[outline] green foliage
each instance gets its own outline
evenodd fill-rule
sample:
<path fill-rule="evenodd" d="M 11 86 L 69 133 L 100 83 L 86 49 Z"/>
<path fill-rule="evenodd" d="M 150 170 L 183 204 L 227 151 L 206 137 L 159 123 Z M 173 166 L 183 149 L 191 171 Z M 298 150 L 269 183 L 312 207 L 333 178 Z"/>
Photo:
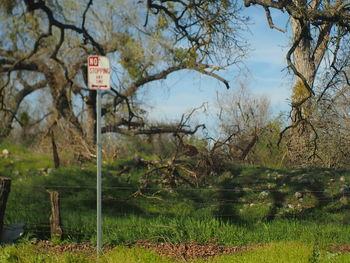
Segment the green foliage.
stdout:
<path fill-rule="evenodd" d="M 262 165 L 266 167 L 283 168 L 283 160 L 282 160 L 285 149 L 283 142 L 279 145 L 278 144 L 282 130 L 283 125 L 281 120 L 278 118 L 275 120 L 267 123 L 261 130 L 257 144 L 255 148 L 254 154 L 253 161 L 256 164 Z"/>
<path fill-rule="evenodd" d="M 270 209 L 271 209 L 269 205 L 263 204 L 257 204 L 252 203 L 253 205 L 249 206 L 251 205 L 243 206 L 240 210 L 240 214 L 241 220 L 243 220 L 247 222 L 258 222 L 262 220 L 266 220 L 269 214 Z"/>
<path fill-rule="evenodd" d="M 0 8 L 4 8 L 4 10 L 5 10 L 7 14 L 11 14 L 13 9 L 17 5 L 16 0 L 2 0 L 0 4 Z"/>
<path fill-rule="evenodd" d="M 311 256 L 309 258 L 309 263 L 318 263 L 320 260 L 320 251 L 317 245 L 313 245 L 315 246 L 313 247 Z"/>
<path fill-rule="evenodd" d="M 221 4 L 224 9 L 228 9 L 229 8 L 231 4 L 229 0 L 221 0 Z"/>
<path fill-rule="evenodd" d="M 197 53 L 195 49 L 177 48 L 176 47 L 173 51 L 174 55 L 174 60 L 179 63 L 188 65 L 189 67 L 190 68 L 195 65 L 197 57 Z"/>
<path fill-rule="evenodd" d="M 302 81 L 298 80 L 293 89 L 293 91 L 292 98 L 293 102 L 299 102 L 305 98 L 308 97 L 309 93 L 309 92 L 305 86 Z"/>
<path fill-rule="evenodd" d="M 127 70 L 131 79 L 134 80 L 139 78 L 142 76 L 143 64 L 145 59 L 144 56 L 144 47 L 141 41 L 136 39 L 130 34 L 127 32 L 119 33 L 114 36 L 119 39 L 120 53 L 120 57 L 119 62 L 123 68 Z"/>
<path fill-rule="evenodd" d="M 27 112 L 23 111 L 25 112 L 21 112 L 19 116 L 19 120 L 22 126 L 24 127 L 28 126 L 28 125 L 30 122 L 30 117 Z"/>
<path fill-rule="evenodd" d="M 158 17 L 158 21 L 157 25 L 159 29 L 163 30 L 168 28 L 169 25 L 168 24 L 167 17 L 165 15 L 161 14 Z"/>

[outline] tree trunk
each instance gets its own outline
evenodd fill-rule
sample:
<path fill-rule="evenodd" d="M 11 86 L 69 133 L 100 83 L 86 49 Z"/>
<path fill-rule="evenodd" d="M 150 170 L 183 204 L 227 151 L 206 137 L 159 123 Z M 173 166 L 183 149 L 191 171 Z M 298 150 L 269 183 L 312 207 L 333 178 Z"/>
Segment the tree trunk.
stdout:
<path fill-rule="evenodd" d="M 296 48 L 293 54 L 293 58 L 295 66 L 298 72 L 302 74 L 308 83 L 309 87 L 313 87 L 314 79 L 314 75 L 316 70 L 314 61 L 312 59 L 311 34 L 309 26 L 307 26 L 308 30 L 302 36 L 302 38 L 299 44 Z M 293 89 L 293 95 L 292 99 L 293 103 L 297 103 L 309 96 L 309 92 L 305 86 L 301 78 L 296 75 L 295 85 Z M 300 21 L 293 18 L 291 18 L 291 22 L 293 33 L 293 43 L 301 32 L 303 26 Z M 309 99 L 302 107 L 302 114 L 304 118 L 310 117 L 311 111 L 310 113 L 311 105 L 311 100 Z M 297 116 L 293 116 L 293 122 L 296 122 L 298 120 Z"/>
<path fill-rule="evenodd" d="M 96 124 L 97 126 L 96 120 L 97 116 L 96 115 L 96 105 L 97 93 L 94 89 L 89 91 L 89 96 L 85 97 L 84 100 L 87 106 L 87 117 L 86 136 L 87 140 L 90 145 L 94 145 L 96 142 L 96 135 L 97 137 L 96 130 Z M 83 68 L 83 76 L 86 86 L 88 86 L 88 83 L 87 68 L 85 65 Z"/>
<path fill-rule="evenodd" d="M 304 76 L 310 87 L 313 86 L 315 70 L 315 64 L 312 58 L 311 35 L 310 28 L 308 25 L 304 25 L 298 20 L 291 17 L 291 22 L 293 34 L 293 43 L 300 34 L 302 30 L 302 28 L 306 26 L 307 28 L 306 32 L 302 36 L 301 40 L 299 44 L 296 48 L 293 54 L 294 63 L 297 70 Z M 298 76 L 295 82 L 302 81 Z M 307 24 L 306 20 L 304 23 Z"/>
<path fill-rule="evenodd" d="M 60 161 L 57 147 L 55 139 L 53 130 L 51 130 L 51 138 L 52 150 L 53 154 L 54 166 L 55 168 L 59 168 L 60 165 Z"/>
<path fill-rule="evenodd" d="M 0 116 L 1 121 L 0 128 L 0 138 L 5 138 L 9 136 L 12 130 L 12 126 L 13 118 L 12 114 L 7 113 L 3 112 L 2 112 Z"/>
<path fill-rule="evenodd" d="M 295 125 L 297 126 L 291 130 L 290 138 L 288 144 L 288 158 L 293 166 L 304 166 L 309 164 L 308 159 L 311 155 L 311 130 L 303 121 L 296 125 L 299 120 L 302 119 L 310 119 L 312 116 L 312 101 L 310 97 L 300 108 L 301 118 L 298 114 L 297 109 L 293 109 L 291 123 L 291 125 Z M 293 62 L 298 72 L 303 75 L 306 80 L 309 87 L 313 87 L 314 80 L 315 76 L 314 75 L 316 70 L 314 61 L 312 59 L 312 51 L 310 33 L 310 29 L 308 25 L 306 25 L 308 29 L 302 36 L 300 43 L 296 48 L 293 54 Z M 296 76 L 292 99 L 293 103 L 298 103 L 309 96 L 309 92 L 301 78 Z M 293 43 L 296 39 L 304 26 L 301 21 L 294 19 L 292 16 L 291 22 L 293 33 Z"/>
<path fill-rule="evenodd" d="M 64 70 L 60 64 L 52 60 L 49 61 L 51 62 L 49 65 L 45 64 L 40 65 L 40 71 L 44 73 L 50 87 L 51 95 L 53 99 L 53 104 L 58 114 L 58 117 L 64 119 L 71 124 L 75 131 L 79 136 L 83 137 L 83 130 L 79 121 L 74 112 L 72 102 L 72 94 L 70 88 L 69 90 L 70 83 L 66 78 Z"/>
<path fill-rule="evenodd" d="M 251 151 L 257 142 L 259 137 L 257 132 L 255 131 L 253 134 L 253 136 L 246 147 L 244 148 L 240 158 L 242 161 L 246 160 L 246 159 L 248 155 Z"/>
<path fill-rule="evenodd" d="M 88 96 L 85 100 L 85 102 L 87 106 L 87 130 L 86 135 L 88 142 L 90 145 L 94 145 L 96 141 L 96 98 L 97 92 L 95 91 L 90 91 Z"/>
<path fill-rule="evenodd" d="M 3 227 L 4 218 L 7 200 L 10 192 L 11 183 L 11 179 L 2 177 L 0 177 L 0 234 L 2 233 Z"/>

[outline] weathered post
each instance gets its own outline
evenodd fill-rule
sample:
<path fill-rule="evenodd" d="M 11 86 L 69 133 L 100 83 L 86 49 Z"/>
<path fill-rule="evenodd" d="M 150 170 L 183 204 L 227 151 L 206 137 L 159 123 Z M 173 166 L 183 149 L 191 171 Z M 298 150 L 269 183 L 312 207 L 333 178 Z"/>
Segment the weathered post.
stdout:
<path fill-rule="evenodd" d="M 11 183 L 11 179 L 10 178 L 0 177 L 0 235 L 1 235 L 3 228 L 4 218 L 7 200 L 10 192 Z"/>
<path fill-rule="evenodd" d="M 54 239 L 61 239 L 63 231 L 62 232 L 61 223 L 60 213 L 59 204 L 59 193 L 56 191 L 51 191 L 47 190 L 50 196 L 51 208 L 50 222 L 51 238 Z"/>

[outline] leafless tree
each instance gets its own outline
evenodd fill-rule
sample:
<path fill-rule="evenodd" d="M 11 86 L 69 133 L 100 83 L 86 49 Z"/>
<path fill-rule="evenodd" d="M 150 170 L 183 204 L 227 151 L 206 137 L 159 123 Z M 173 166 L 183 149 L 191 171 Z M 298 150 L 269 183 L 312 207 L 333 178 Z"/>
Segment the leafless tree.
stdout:
<path fill-rule="evenodd" d="M 259 139 L 261 134 L 270 120 L 270 108 L 268 99 L 265 97 L 259 97 L 251 95 L 245 84 L 241 83 L 240 89 L 238 89 L 223 93 L 218 98 L 218 105 L 220 109 L 219 116 L 219 126 L 221 130 L 221 138 L 218 138 L 217 146 L 220 141 L 223 147 L 227 149 L 229 159 L 237 161 L 246 161 L 251 153 L 254 149 Z"/>

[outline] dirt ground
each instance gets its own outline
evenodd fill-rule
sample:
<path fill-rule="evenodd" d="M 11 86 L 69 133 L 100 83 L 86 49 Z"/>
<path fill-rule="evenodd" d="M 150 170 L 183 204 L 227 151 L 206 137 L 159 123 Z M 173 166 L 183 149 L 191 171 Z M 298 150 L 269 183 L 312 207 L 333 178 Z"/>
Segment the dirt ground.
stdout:
<path fill-rule="evenodd" d="M 350 253 L 350 244 L 337 244 L 335 245 L 330 245 L 327 249 L 331 252 L 349 253 Z"/>
<path fill-rule="evenodd" d="M 175 244 L 167 242 L 155 242 L 139 241 L 134 244 L 145 248 L 154 250 L 158 253 L 162 255 L 169 256 L 173 258 L 179 259 L 186 260 L 193 258 L 206 258 L 221 255 L 238 253 L 247 251 L 255 247 L 261 246 L 262 245 L 240 246 L 222 246 L 215 244 L 207 244 L 195 242 L 177 243 Z"/>

